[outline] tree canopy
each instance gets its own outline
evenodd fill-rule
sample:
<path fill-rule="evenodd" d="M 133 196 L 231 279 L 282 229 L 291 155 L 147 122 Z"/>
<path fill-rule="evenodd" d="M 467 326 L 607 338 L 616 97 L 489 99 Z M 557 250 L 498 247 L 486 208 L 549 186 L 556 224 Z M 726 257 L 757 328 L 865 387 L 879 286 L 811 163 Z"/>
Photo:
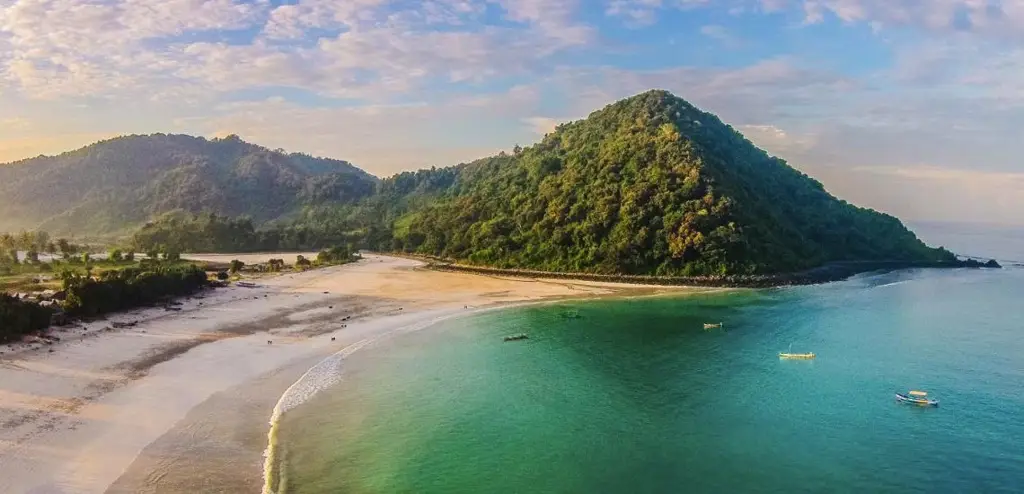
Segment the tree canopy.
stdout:
<path fill-rule="evenodd" d="M 404 249 L 480 265 L 555 271 L 671 275 L 750 274 L 800 270 L 833 261 L 886 260 L 952 260 L 949 252 L 927 247 L 896 218 L 836 199 L 818 182 L 759 149 L 719 119 L 664 91 L 651 91 L 605 107 L 584 120 L 562 125 L 539 143 L 514 154 L 498 156 L 434 174 L 455 173 L 447 189 L 420 207 L 412 207 L 392 224 L 397 245 Z"/>

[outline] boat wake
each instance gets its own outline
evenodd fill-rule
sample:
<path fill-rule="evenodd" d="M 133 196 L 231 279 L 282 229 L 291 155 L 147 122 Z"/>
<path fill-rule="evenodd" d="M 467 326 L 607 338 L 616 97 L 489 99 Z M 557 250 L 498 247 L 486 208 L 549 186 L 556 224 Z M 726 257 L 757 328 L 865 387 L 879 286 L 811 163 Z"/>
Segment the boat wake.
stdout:
<path fill-rule="evenodd" d="M 904 284 L 909 282 L 912 280 L 900 280 L 902 281 L 898 281 L 877 285 L 873 287 L 875 288 L 881 288 L 894 286 Z"/>

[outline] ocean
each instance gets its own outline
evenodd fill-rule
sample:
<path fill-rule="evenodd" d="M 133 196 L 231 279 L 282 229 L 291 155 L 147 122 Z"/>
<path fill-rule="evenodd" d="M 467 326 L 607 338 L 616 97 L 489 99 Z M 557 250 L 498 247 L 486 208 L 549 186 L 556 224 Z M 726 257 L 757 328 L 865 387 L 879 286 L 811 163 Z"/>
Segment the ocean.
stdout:
<path fill-rule="evenodd" d="M 454 320 L 367 346 L 345 358 L 341 380 L 283 416 L 278 430 L 280 493 L 549 493 L 802 492 L 1022 492 L 1024 484 L 1024 332 L 1024 269 L 1012 267 L 1000 270 L 914 270 L 864 275 L 829 285 L 650 298 L 610 299 L 512 308 Z M 924 389 L 941 402 L 937 409 L 896 404 L 893 393 Z M 812 361 L 779 360 L 779 351 L 816 352 Z M 528 333 L 529 340 L 503 343 L 503 335 Z M 723 329 L 703 330 L 704 322 L 723 322 Z M 569 310 L 578 310 L 579 318 L 564 317 Z"/>

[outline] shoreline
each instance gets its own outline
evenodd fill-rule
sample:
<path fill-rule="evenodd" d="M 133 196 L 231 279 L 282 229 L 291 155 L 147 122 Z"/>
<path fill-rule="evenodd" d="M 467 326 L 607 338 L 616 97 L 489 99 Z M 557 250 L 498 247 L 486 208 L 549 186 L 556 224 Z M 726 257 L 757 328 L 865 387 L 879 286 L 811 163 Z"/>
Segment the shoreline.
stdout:
<path fill-rule="evenodd" d="M 509 269 L 461 264 L 449 261 L 415 256 L 404 256 L 426 262 L 428 269 L 447 272 L 457 272 L 525 279 L 610 283 L 637 286 L 665 287 L 714 288 L 773 288 L 822 284 L 843 281 L 859 274 L 888 272 L 910 269 L 998 269 L 1003 267 L 998 264 L 990 265 L 972 259 L 952 261 L 850 261 L 828 263 L 814 268 L 796 272 L 756 275 L 684 276 L 669 276 L 558 272 L 523 269 Z"/>
<path fill-rule="evenodd" d="M 361 262 L 260 279 L 257 288 L 225 288 L 185 301 L 181 312 L 146 309 L 110 316 L 107 320 L 88 323 L 81 333 L 39 350 L 0 355 L 0 492 L 196 492 L 185 487 L 176 490 L 175 481 L 204 480 L 184 473 L 195 467 L 249 472 L 259 480 L 263 461 L 241 463 L 233 458 L 260 458 L 266 445 L 268 408 L 257 407 L 263 444 L 255 447 L 251 418 L 236 418 L 224 411 L 240 410 L 239 403 L 265 404 L 268 391 L 276 403 L 283 394 L 279 385 L 325 358 L 358 341 L 388 333 L 443 313 L 459 315 L 524 303 L 623 295 L 704 292 L 700 289 L 642 287 L 580 281 L 511 280 L 460 273 L 444 273 L 423 269 L 423 262 L 369 254 Z M 197 429 L 228 433 L 228 439 L 220 442 L 197 435 Z M 135 327 L 107 329 L 111 322 L 125 322 L 137 320 Z M 199 458 L 207 465 L 197 465 L 188 458 Z"/>

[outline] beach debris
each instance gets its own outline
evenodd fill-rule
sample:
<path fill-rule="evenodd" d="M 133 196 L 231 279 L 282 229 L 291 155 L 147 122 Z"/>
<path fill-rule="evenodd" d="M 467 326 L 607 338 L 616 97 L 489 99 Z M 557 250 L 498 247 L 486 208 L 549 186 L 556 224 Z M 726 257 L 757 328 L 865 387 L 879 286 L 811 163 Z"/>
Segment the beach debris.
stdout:
<path fill-rule="evenodd" d="M 268 345 L 273 343 L 272 340 L 267 340 L 267 343 Z"/>
<path fill-rule="evenodd" d="M 336 339 L 336 337 L 331 337 L 331 341 L 335 341 Z"/>
<path fill-rule="evenodd" d="M 505 336 L 502 340 L 506 342 L 525 340 L 529 338 L 525 333 L 520 333 L 522 334 L 511 335 Z"/>
<path fill-rule="evenodd" d="M 332 304 L 330 307 L 329 305 L 329 309 L 333 309 L 334 307 Z"/>
<path fill-rule="evenodd" d="M 132 321 L 128 322 L 112 322 L 111 325 L 112 328 L 122 329 L 123 328 L 129 328 L 133 327 L 137 325 L 138 321 Z"/>
<path fill-rule="evenodd" d="M 180 312 L 182 309 L 179 307 L 165 307 L 165 311 L 171 311 Z"/>
<path fill-rule="evenodd" d="M 328 294 L 331 292 L 327 291 L 324 291 L 323 294 Z"/>

